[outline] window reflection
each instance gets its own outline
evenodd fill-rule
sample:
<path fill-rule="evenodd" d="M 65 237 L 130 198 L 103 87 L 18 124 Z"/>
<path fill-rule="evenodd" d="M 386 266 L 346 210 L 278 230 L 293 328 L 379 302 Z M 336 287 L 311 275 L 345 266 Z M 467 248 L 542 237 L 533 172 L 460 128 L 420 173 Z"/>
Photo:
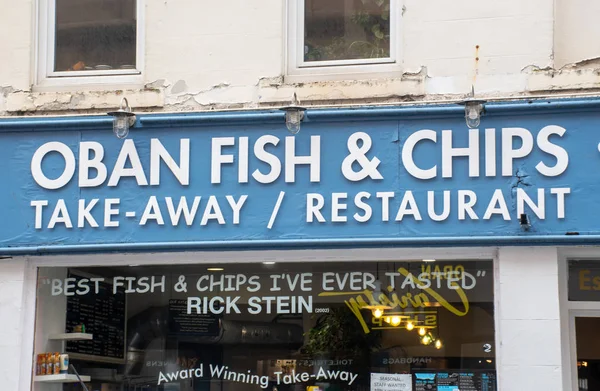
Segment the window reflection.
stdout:
<path fill-rule="evenodd" d="M 36 353 L 66 351 L 80 374 L 90 376 L 90 390 L 211 390 L 237 391 L 242 390 L 349 390 L 434 389 L 483 391 L 496 390 L 492 261 L 429 262 L 405 262 L 236 264 L 224 266 L 222 271 L 207 271 L 207 265 L 73 268 L 40 268 L 37 312 Z M 94 335 L 91 340 L 60 342 L 49 340 L 50 334 L 81 331 Z M 62 390 L 80 390 L 78 384 L 64 384 Z"/>
<path fill-rule="evenodd" d="M 84 71 L 122 69 L 135 69 L 136 59 L 136 0 L 56 0 L 55 62 L 54 71 Z"/>
<path fill-rule="evenodd" d="M 358 59 L 385 58 L 390 57 L 390 0 L 330 0 L 326 1 L 314 0 L 305 0 L 305 26 L 304 61 L 324 61 Z"/>

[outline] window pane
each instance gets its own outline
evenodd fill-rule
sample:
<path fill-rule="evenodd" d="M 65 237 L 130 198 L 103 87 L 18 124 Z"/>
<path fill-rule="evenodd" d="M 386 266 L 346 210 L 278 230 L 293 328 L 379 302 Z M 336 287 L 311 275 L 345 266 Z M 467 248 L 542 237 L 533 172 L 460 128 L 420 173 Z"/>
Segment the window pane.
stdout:
<path fill-rule="evenodd" d="M 600 261 L 596 260 L 569 260 L 568 296 L 570 301 L 600 301 Z"/>
<path fill-rule="evenodd" d="M 390 57 L 390 0 L 305 0 L 305 16 L 304 61 L 323 61 L 357 59 L 384 58 Z"/>
<path fill-rule="evenodd" d="M 575 317 L 576 333 L 577 365 L 578 383 L 579 391 L 593 391 L 600 390 L 600 340 L 597 336 L 600 328 L 600 318 L 590 317 L 591 318 Z"/>
<path fill-rule="evenodd" d="M 89 390 L 202 391 L 300 391 L 451 390 L 496 391 L 492 261 L 410 262 L 317 262 L 262 264 L 226 264 L 211 272 L 202 264 L 71 268 L 47 267 L 39 269 L 37 300 L 35 351 L 40 363 L 35 372 L 47 371 L 43 364 L 54 365 L 54 357 L 66 354 L 79 373 L 90 377 Z M 63 342 L 48 337 L 55 333 L 91 333 L 88 339 Z M 62 391 L 82 390 L 77 383 L 55 388 Z"/>
<path fill-rule="evenodd" d="M 56 34 L 54 71 L 71 71 L 121 69 L 135 69 L 136 57 L 136 0 L 56 0 Z"/>

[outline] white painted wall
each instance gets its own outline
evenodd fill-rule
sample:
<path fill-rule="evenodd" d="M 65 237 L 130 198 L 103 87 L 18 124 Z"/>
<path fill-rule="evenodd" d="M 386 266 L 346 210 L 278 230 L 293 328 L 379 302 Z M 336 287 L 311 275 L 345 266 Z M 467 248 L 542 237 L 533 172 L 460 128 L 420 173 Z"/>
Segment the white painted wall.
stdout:
<path fill-rule="evenodd" d="M 556 30 L 555 43 L 555 67 L 560 68 L 570 64 L 585 61 L 592 61 L 597 60 L 599 55 L 600 25 L 597 20 L 598 15 L 600 15 L 600 2 L 584 0 L 556 0 L 556 19 L 555 26 Z M 591 64 L 593 68 L 598 65 Z"/>
<path fill-rule="evenodd" d="M 553 247 L 514 247 L 499 249 L 496 279 L 499 283 L 496 289 L 496 338 L 498 342 L 497 359 L 497 373 L 500 391 L 531 390 L 558 391 L 563 389 L 562 355 L 568 354 L 568 348 L 561 346 L 561 324 L 559 302 L 559 279 L 564 276 L 559 271 L 559 262 L 557 249 Z"/>
<path fill-rule="evenodd" d="M 583 90 L 600 87 L 595 61 L 580 63 L 600 56 L 600 28 L 595 19 L 600 7 L 595 1 L 572 0 L 464 0 L 459 3 L 442 0 L 402 0 L 404 9 L 401 21 L 402 61 L 403 73 L 362 75 L 358 81 L 356 76 L 304 77 L 301 82 L 286 75 L 286 0 L 226 0 L 218 2 L 180 1 L 145 1 L 145 65 L 142 82 L 135 85 L 81 85 L 40 89 L 35 85 L 36 0 L 11 1 L 0 0 L 0 35 L 10 38 L 0 40 L 0 115 L 17 115 L 22 111 L 34 111 L 40 114 L 91 111 L 103 112 L 117 105 L 120 98 L 115 90 L 125 89 L 132 106 L 160 111 L 195 111 L 230 108 L 254 108 L 282 105 L 296 91 L 305 105 L 371 102 L 398 102 L 402 100 L 438 100 L 464 97 L 473 84 L 478 94 L 488 97 L 547 94 L 556 91 Z"/>
<path fill-rule="evenodd" d="M 34 351 L 36 354 L 43 353 L 52 353 L 56 352 L 63 353 L 65 350 L 63 341 L 52 340 L 48 339 L 51 334 L 59 334 L 65 332 L 67 303 L 65 296 L 52 296 L 47 294 L 37 295 L 35 316 L 36 322 L 34 341 Z M 40 270 L 38 277 L 38 283 L 40 287 L 39 292 L 48 292 L 48 285 L 42 286 L 44 283 L 48 283 L 53 279 L 65 279 L 68 271 L 64 268 L 45 268 Z M 53 384 L 35 383 L 32 386 L 32 391 L 62 391 L 62 383 Z"/>
<path fill-rule="evenodd" d="M 2 60 L 0 62 L 0 88 L 7 87 L 18 90 L 29 90 L 31 81 L 32 56 L 34 51 L 33 44 L 33 38 L 34 34 L 33 25 L 33 6 L 34 0 L 25 0 L 17 2 L 13 2 L 9 0 L 0 0 L 0 9 L 2 9 L 2 16 L 0 16 L 0 34 L 3 38 L 0 42 L 0 56 Z"/>
<path fill-rule="evenodd" d="M 14 258 L 16 259 L 0 259 L 0 353 L 0 388 L 3 390 L 18 390 L 19 376 L 21 368 L 21 359 L 23 334 L 25 290 L 25 272 L 26 264 L 24 259 Z"/>

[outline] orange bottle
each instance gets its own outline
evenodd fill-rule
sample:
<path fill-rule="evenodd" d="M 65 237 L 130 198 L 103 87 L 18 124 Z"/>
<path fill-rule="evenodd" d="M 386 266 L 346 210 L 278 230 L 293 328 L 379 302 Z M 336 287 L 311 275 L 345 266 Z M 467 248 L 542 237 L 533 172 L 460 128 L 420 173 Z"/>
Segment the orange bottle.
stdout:
<path fill-rule="evenodd" d="M 46 353 L 46 374 L 48 375 L 52 375 L 54 370 L 54 365 L 53 354 L 51 353 Z"/>
<path fill-rule="evenodd" d="M 41 355 L 40 375 L 46 375 L 47 373 L 47 367 L 46 354 L 41 354 L 40 357 Z"/>
<path fill-rule="evenodd" d="M 35 371 L 36 376 L 42 375 L 41 374 L 41 356 L 39 353 L 36 357 L 36 373 Z"/>
<path fill-rule="evenodd" d="M 59 352 L 55 352 L 53 356 L 53 364 L 54 362 L 53 369 L 53 374 L 57 375 L 60 374 L 61 365 L 60 362 L 60 354 Z"/>

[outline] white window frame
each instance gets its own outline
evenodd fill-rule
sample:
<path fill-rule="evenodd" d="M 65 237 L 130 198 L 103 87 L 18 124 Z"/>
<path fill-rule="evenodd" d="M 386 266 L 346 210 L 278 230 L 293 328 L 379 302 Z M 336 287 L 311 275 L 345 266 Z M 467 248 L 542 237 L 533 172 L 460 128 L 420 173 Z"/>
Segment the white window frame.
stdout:
<path fill-rule="evenodd" d="M 575 318 L 580 317 L 600 317 L 600 301 L 569 301 L 568 296 L 568 279 L 569 275 L 568 264 L 569 260 L 596 260 L 600 261 L 600 248 L 596 247 L 573 249 L 563 249 L 559 254 L 559 283 L 560 305 L 561 327 L 561 344 L 564 349 L 562 365 L 563 381 L 563 390 L 579 391 L 578 382 L 576 338 Z"/>
<path fill-rule="evenodd" d="M 14 257 L 14 259 L 25 264 L 25 277 L 22 307 L 23 325 L 23 339 L 21 343 L 20 360 L 22 364 L 19 375 L 19 391 L 34 391 L 38 390 L 32 381 L 33 363 L 32 357 L 35 345 L 36 319 L 36 299 L 39 267 L 53 267 L 134 266 L 146 266 L 171 264 L 175 265 L 198 264 L 212 265 L 217 264 L 234 265 L 238 263 L 260 263 L 265 261 L 290 262 L 362 262 L 366 259 L 388 262 L 416 261 L 422 259 L 435 259 L 439 261 L 460 259 L 465 261 L 494 260 L 494 287 L 499 286 L 497 268 L 498 262 L 496 249 L 491 247 L 481 247 L 427 248 L 365 248 L 316 250 L 268 250 L 258 251 L 254 250 L 214 251 L 188 251 L 120 254 L 116 253 L 105 253 Z M 495 346 L 499 346 L 500 336 L 498 325 L 499 316 L 494 313 L 495 324 L 494 339 Z M 498 297 L 495 289 L 494 294 L 494 307 L 498 308 Z M 495 365 L 498 372 L 498 353 L 496 353 Z"/>
<path fill-rule="evenodd" d="M 569 310 L 569 334 L 570 354 L 568 355 L 571 359 L 570 366 L 570 370 L 572 374 L 571 379 L 572 385 L 571 383 L 572 390 L 577 391 L 579 390 L 578 383 L 577 355 L 576 340 L 576 324 L 575 322 L 576 318 L 593 317 L 600 318 L 600 309 L 588 309 L 584 310 Z"/>
<path fill-rule="evenodd" d="M 122 69 L 108 70 L 73 71 L 54 71 L 55 41 L 56 27 L 55 23 L 56 7 L 56 0 L 37 0 L 36 5 L 37 23 L 36 58 L 35 87 L 63 87 L 89 85 L 106 85 L 139 84 L 143 82 L 142 75 L 144 64 L 145 18 L 144 17 L 145 0 L 136 0 L 136 69 L 126 70 Z"/>
<path fill-rule="evenodd" d="M 396 73 L 401 74 L 401 62 L 402 40 L 401 33 L 402 11 L 402 0 L 390 0 L 390 57 L 386 58 L 359 59 L 326 61 L 304 61 L 304 38 L 305 0 L 287 0 L 287 43 L 286 47 L 287 69 L 286 76 L 302 81 L 310 79 L 315 80 L 315 76 L 323 75 L 327 78 L 335 78 L 335 76 L 361 76 L 371 77 L 392 76 Z M 302 76 L 310 76 L 309 79 Z"/>

